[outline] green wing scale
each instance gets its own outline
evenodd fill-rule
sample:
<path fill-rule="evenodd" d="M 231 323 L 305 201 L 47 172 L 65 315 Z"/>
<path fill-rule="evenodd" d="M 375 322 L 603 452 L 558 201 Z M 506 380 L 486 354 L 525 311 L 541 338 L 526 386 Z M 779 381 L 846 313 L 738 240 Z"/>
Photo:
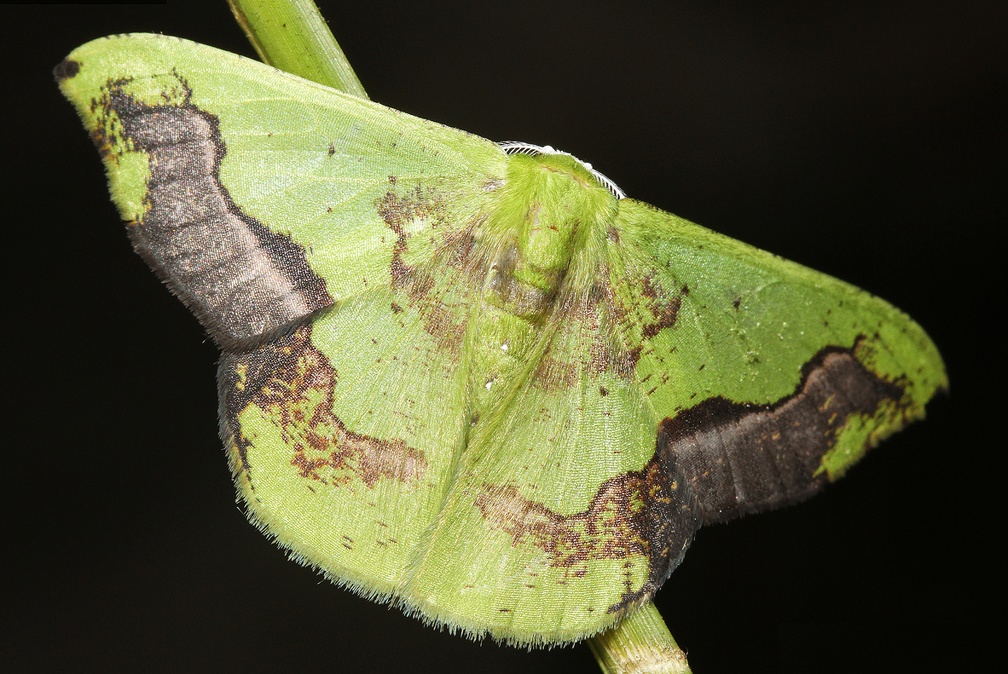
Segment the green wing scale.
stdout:
<path fill-rule="evenodd" d="M 856 288 L 614 193 L 579 161 L 559 152 L 508 154 L 489 141 L 322 87 L 247 59 L 175 38 L 129 34 L 97 40 L 75 50 L 55 71 L 62 90 L 75 106 L 104 160 L 113 197 L 137 251 L 194 313 L 223 351 L 219 372 L 221 431 L 238 489 L 253 521 L 301 560 L 355 591 L 467 634 L 532 645 L 570 642 L 601 632 L 653 595 L 682 558 L 698 526 L 804 499 L 842 474 L 878 442 L 924 414 L 925 404 L 947 383 L 940 355 L 923 330 L 901 311 Z"/>

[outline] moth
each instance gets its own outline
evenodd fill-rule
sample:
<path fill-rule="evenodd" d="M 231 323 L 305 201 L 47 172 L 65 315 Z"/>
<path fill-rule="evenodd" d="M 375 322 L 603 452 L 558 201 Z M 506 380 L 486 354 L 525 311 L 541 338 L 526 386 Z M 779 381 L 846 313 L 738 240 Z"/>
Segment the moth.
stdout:
<path fill-rule="evenodd" d="M 648 600 L 677 567 L 699 526 L 799 501 L 835 480 L 884 438 L 925 415 L 925 404 L 948 384 L 940 354 L 923 330 L 899 309 L 846 283 L 748 246 L 631 198 L 587 164 L 549 147 L 496 143 L 327 88 L 229 53 L 164 35 L 126 35 L 100 39 L 76 49 L 55 71 L 60 88 L 78 111 L 106 166 L 111 192 L 137 252 L 193 312 L 223 352 L 218 372 L 221 433 L 235 482 L 253 524 L 339 585 L 453 630 L 521 645 L 564 644 L 600 633 Z"/>

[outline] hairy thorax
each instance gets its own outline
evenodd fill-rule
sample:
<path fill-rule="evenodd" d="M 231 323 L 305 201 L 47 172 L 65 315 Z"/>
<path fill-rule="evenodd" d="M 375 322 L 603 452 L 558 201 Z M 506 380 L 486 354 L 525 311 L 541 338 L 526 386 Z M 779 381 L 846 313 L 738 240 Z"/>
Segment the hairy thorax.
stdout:
<path fill-rule="evenodd" d="M 469 395 L 474 418 L 508 396 L 516 381 L 528 376 L 529 364 L 538 361 L 557 319 L 573 298 L 589 292 L 597 274 L 598 255 L 586 255 L 598 249 L 616 209 L 616 199 L 608 190 L 600 186 L 591 173 L 574 158 L 564 154 L 521 155 L 512 155 L 504 185 L 499 192 L 500 203 L 484 232 L 487 239 L 496 244 L 485 270 L 480 302 L 474 302 L 468 323 Z M 590 269 L 584 260 L 595 259 Z"/>

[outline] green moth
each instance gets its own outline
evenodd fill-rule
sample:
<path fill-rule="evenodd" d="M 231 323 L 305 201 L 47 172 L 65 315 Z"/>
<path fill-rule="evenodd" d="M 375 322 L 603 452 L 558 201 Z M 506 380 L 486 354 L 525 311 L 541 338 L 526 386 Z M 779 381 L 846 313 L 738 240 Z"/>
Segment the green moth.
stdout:
<path fill-rule="evenodd" d="M 253 521 L 297 557 L 354 591 L 466 634 L 531 645 L 571 642 L 601 632 L 650 598 L 680 562 L 698 526 L 804 499 L 843 473 L 882 439 L 924 415 L 925 405 L 947 382 L 939 352 L 920 327 L 899 310 L 857 288 L 697 226 L 625 195 L 600 174 L 568 154 L 518 143 L 501 145 L 335 91 L 238 56 L 175 38 L 128 34 L 97 40 L 75 50 L 55 71 L 62 90 L 78 110 L 107 167 L 111 193 L 137 251 L 193 312 L 223 351 L 219 372 L 221 431 L 236 484 Z"/>

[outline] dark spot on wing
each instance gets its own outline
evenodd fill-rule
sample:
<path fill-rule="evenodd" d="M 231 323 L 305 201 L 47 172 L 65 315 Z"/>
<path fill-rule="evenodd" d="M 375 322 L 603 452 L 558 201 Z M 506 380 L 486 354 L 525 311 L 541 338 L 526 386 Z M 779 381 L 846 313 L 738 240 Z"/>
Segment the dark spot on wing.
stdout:
<path fill-rule="evenodd" d="M 290 464 L 305 480 L 340 486 L 358 478 L 371 489 L 381 480 L 416 481 L 425 472 L 427 465 L 423 452 L 396 438 L 385 439 L 372 437 L 350 430 L 333 413 L 333 397 L 338 378 L 328 358 L 311 343 L 311 325 L 305 325 L 261 348 L 245 353 L 226 353 L 222 359 L 219 375 L 222 427 L 226 445 L 236 447 L 239 458 L 238 470 L 248 472 L 247 479 L 252 480 L 247 454 L 251 441 L 243 435 L 238 418 L 251 404 L 257 407 L 283 433 L 285 444 L 291 453 Z"/>
<path fill-rule="evenodd" d="M 80 70 L 80 63 L 72 59 L 65 59 L 53 69 L 53 74 L 55 79 L 58 83 L 77 75 Z"/>
<path fill-rule="evenodd" d="M 397 238 L 393 248 L 390 269 L 393 287 L 405 290 L 413 300 L 422 300 L 433 286 L 433 280 L 427 272 L 406 264 L 402 259 L 411 237 L 409 230 L 412 223 L 417 220 L 428 222 L 426 228 L 435 229 L 441 224 L 435 221 L 444 216 L 444 205 L 439 202 L 436 196 L 418 185 L 414 190 L 401 196 L 389 191 L 375 203 L 378 213 Z"/>
<path fill-rule="evenodd" d="M 177 84 L 162 91 L 162 103 L 148 105 L 122 90 L 127 80 L 110 80 L 92 104 L 93 110 L 103 110 L 91 137 L 106 161 L 115 161 L 128 152 L 146 152 L 150 168 L 144 212 L 127 228 L 135 249 L 195 314 L 219 343 L 230 347 L 241 341 L 271 336 L 333 302 L 322 279 L 310 268 L 304 247 L 243 212 L 220 180 L 220 165 L 227 151 L 215 116 L 191 104 L 191 91 L 183 78 L 175 74 Z"/>
<path fill-rule="evenodd" d="M 675 294 L 670 293 L 650 275 L 646 275 L 641 279 L 640 294 L 644 311 L 641 330 L 643 339 L 651 339 L 661 331 L 674 325 L 683 299 L 689 292 L 688 286 L 684 286 Z"/>

